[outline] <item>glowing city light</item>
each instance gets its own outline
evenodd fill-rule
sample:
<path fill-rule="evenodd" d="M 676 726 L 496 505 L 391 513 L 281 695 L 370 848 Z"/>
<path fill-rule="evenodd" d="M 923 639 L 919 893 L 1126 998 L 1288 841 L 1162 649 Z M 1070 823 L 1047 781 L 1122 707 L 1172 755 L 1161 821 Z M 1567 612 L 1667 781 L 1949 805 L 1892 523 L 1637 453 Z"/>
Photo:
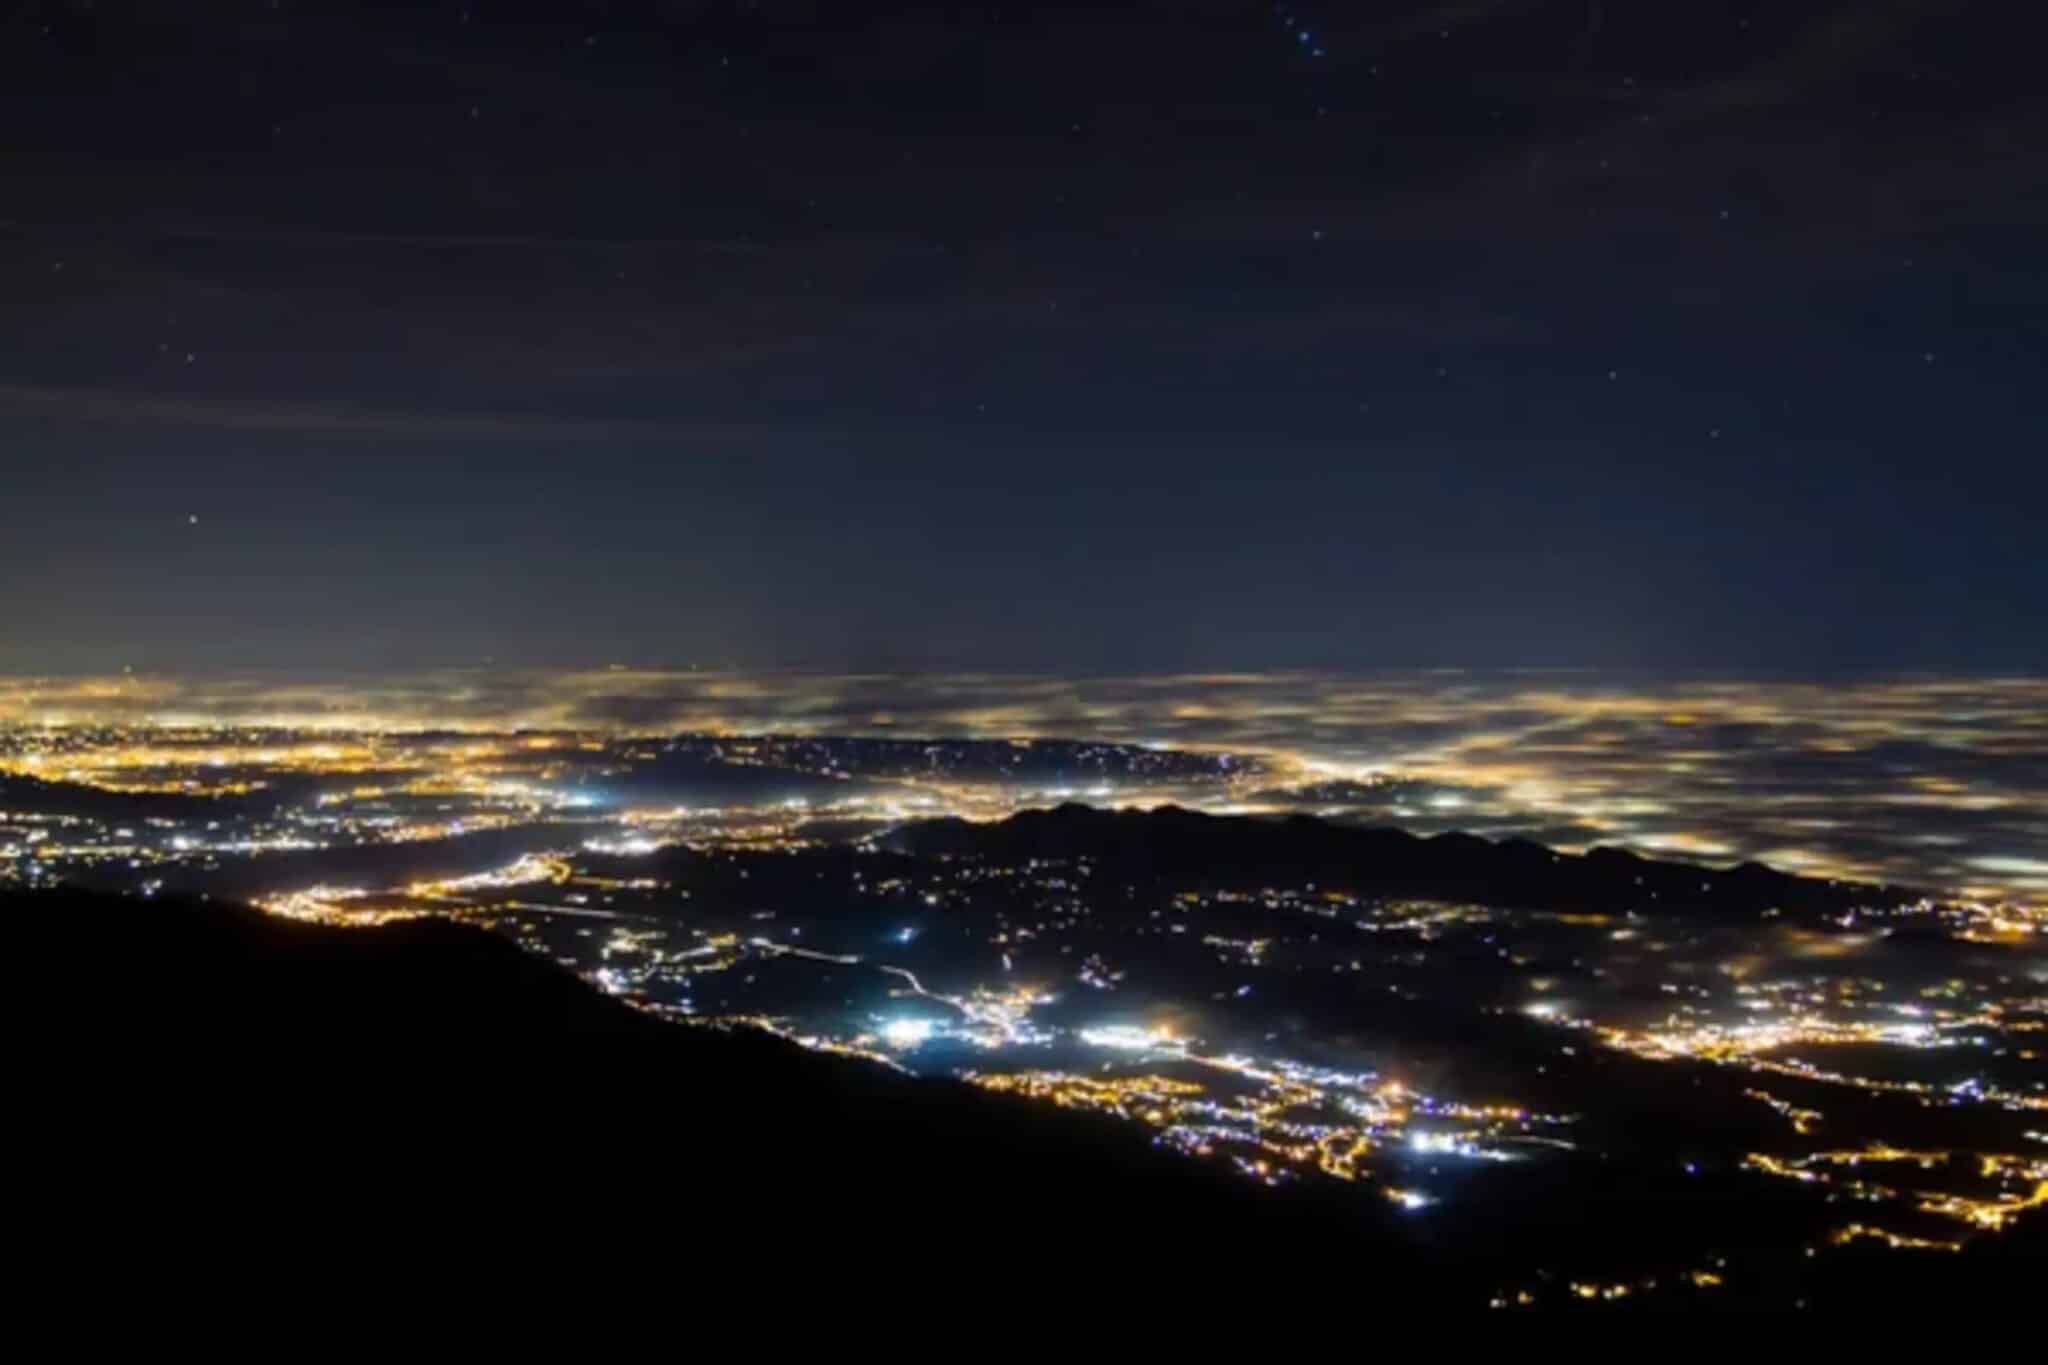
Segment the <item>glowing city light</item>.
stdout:
<path fill-rule="evenodd" d="M 920 1018 L 897 1018 L 884 1024 L 881 1031 L 883 1039 L 892 1047 L 900 1049 L 913 1049 L 927 1042 L 935 1032 L 932 1020 Z"/>

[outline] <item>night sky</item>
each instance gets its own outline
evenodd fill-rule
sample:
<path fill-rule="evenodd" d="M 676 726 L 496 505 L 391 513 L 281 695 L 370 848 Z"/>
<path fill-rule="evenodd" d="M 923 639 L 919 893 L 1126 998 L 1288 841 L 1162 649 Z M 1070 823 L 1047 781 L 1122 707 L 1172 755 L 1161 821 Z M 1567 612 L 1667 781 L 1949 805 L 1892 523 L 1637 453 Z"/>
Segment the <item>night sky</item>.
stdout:
<path fill-rule="evenodd" d="M 373 7 L 298 0 L 4 0 L 0 30 L 0 671 L 604 663 L 1043 670 L 1550 665 L 1806 672 L 2048 669 L 2048 333 L 2048 100 L 2020 4 L 1635 1 L 877 5 L 830 2 L 479 0 Z"/>

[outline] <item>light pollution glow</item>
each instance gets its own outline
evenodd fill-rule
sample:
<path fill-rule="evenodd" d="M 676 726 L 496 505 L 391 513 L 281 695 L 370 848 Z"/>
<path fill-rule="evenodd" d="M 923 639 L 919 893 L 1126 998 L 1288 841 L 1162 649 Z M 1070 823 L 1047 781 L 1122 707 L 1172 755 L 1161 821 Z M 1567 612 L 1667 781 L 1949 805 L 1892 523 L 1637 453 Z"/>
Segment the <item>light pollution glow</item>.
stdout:
<path fill-rule="evenodd" d="M 1956 897 L 2048 907 L 2048 679 L 1927 677 L 1839 684 L 1730 680 L 1626 681 L 1584 673 L 1245 674 L 1072 678 L 1043 675 L 871 675 L 756 674 L 609 669 L 573 672 L 467 671 L 311 681 L 261 677 L 190 679 L 149 676 L 0 679 L 0 726 L 271 724 L 336 731 L 539 728 L 607 734 L 696 732 L 1085 738 L 1235 752 L 1267 758 L 1276 776 L 1263 790 L 1236 793 L 1236 809 L 1300 809 L 1373 823 L 1529 837 L 1568 850 L 1602 843 L 1720 864 L 1753 857 L 1792 872 L 1919 884 Z"/>

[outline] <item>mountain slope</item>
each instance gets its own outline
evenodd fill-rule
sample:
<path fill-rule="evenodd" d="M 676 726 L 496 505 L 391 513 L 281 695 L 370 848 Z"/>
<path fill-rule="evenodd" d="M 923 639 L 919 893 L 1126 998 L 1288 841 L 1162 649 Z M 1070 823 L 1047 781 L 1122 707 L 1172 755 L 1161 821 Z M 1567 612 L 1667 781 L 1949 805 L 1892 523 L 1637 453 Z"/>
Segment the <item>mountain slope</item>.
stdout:
<path fill-rule="evenodd" d="M 503 940 L 440 921 L 352 931 L 278 921 L 235 908 L 48 892 L 0 896 L 8 934 L 15 1145 L 9 1228 L 33 1258 L 43 1305 L 79 1315 L 113 1300 L 126 1315 L 291 1312 L 295 1331 L 343 1311 L 377 1313 L 423 1298 L 443 1314 L 487 1309 L 502 1322 L 567 1321 L 586 1332 L 646 1314 L 883 1332 L 923 1325 L 904 1314 L 942 1304 L 978 1315 L 1196 1306 L 1146 1326 L 1186 1334 L 1248 1309 L 1475 1309 L 1510 1276 L 1491 1248 L 1510 1209 L 1469 1208 L 1412 1221 L 1366 1192 L 1324 1184 L 1264 1190 L 1222 1168 L 1155 1152 L 1138 1129 L 802 1051 L 765 1036 L 682 1029 L 627 1009 Z M 1769 1300 L 1804 1291 L 1820 1306 L 1967 1304 L 1997 1312 L 2038 1275 L 2043 1230 L 2031 1224 L 1960 1255 L 1923 1259 L 1883 1252 L 1790 1263 Z M 1738 1306 L 1733 1289 L 1700 1306 Z"/>
<path fill-rule="evenodd" d="M 468 1278 L 517 1262 L 546 1263 L 555 1280 L 581 1281 L 599 1264 L 608 1283 L 680 1274 L 753 1294 L 766 1267 L 801 1270 L 812 1296 L 892 1283 L 906 1265 L 946 1283 L 1121 1263 L 1143 1244 L 1343 1238 L 1363 1250 L 1392 1222 L 1254 1188 L 1221 1169 L 1156 1153 L 1137 1127 L 1044 1108 L 800 1049 L 764 1035 L 683 1028 L 639 1014 L 499 938 L 438 921 L 353 931 L 282 921 L 223 907 L 43 892 L 0 897 L 15 954 L 9 1003 L 22 1056 L 12 1088 L 38 1178 L 16 1212 L 23 1233 L 59 1254 L 99 1255 L 110 1241 L 165 1268 L 178 1265 L 196 1228 L 232 1240 L 234 1274 L 366 1272 Z"/>

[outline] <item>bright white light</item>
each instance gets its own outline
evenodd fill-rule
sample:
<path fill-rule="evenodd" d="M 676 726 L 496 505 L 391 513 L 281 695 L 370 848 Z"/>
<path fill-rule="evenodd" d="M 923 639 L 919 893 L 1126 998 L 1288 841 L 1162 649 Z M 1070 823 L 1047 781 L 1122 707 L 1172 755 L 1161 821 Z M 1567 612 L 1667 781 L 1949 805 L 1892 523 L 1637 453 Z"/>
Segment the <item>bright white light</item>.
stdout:
<path fill-rule="evenodd" d="M 1130 1051 L 1144 1050 L 1170 1043 L 1172 1037 L 1162 1030 L 1148 1030 L 1126 1025 L 1111 1025 L 1081 1031 L 1081 1041 L 1093 1046 Z"/>
<path fill-rule="evenodd" d="M 1532 1017 L 1540 1019 L 1553 1019 L 1559 1012 L 1559 1006 L 1553 1002 L 1539 1001 L 1530 1004 L 1524 1007 L 1524 1013 Z"/>
<path fill-rule="evenodd" d="M 892 1020 L 883 1026 L 882 1033 L 884 1040 L 893 1047 L 909 1049 L 917 1047 L 929 1040 L 933 1032 L 933 1023 L 927 1019 L 905 1018 Z"/>
<path fill-rule="evenodd" d="M 1405 1210 L 1412 1211 L 1424 1208 L 1435 1202 L 1431 1197 L 1416 1191 L 1391 1189 L 1386 1192 L 1388 1197 L 1401 1206 Z"/>

